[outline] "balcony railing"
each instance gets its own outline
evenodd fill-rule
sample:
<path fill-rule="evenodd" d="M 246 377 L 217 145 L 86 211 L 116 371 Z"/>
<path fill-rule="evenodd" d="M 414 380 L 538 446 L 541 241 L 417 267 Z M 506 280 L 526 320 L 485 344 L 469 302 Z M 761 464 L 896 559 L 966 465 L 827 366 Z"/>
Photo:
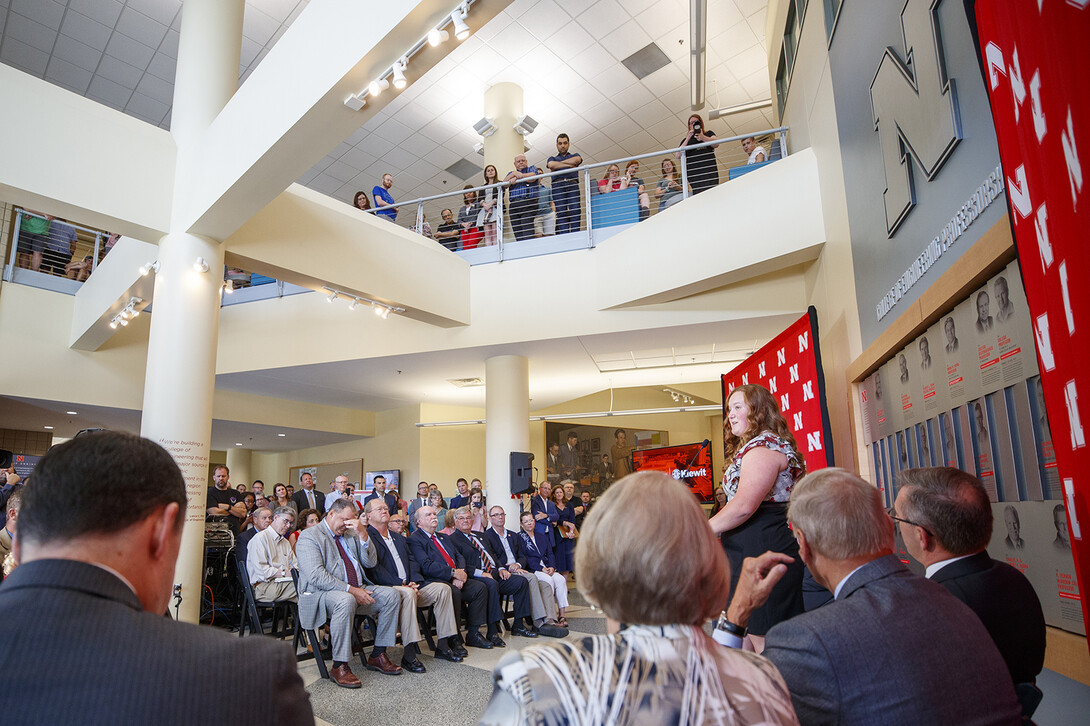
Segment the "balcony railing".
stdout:
<path fill-rule="evenodd" d="M 9 257 L 3 276 L 4 281 L 32 282 L 38 286 L 73 293 L 93 272 L 118 239 L 117 235 L 22 209 L 16 207 Z"/>
<path fill-rule="evenodd" d="M 392 217 L 388 207 L 367 210 L 413 232 L 420 233 L 476 264 L 592 247 L 621 230 L 656 215 L 683 200 L 787 155 L 787 127 L 779 128 L 603 162 L 586 163 L 572 170 L 546 171 L 528 181 L 475 186 L 430 197 L 395 202 L 396 213 Z M 754 137 L 753 158 L 763 152 L 764 161 L 749 164 L 750 152 L 744 151 L 740 142 Z"/>

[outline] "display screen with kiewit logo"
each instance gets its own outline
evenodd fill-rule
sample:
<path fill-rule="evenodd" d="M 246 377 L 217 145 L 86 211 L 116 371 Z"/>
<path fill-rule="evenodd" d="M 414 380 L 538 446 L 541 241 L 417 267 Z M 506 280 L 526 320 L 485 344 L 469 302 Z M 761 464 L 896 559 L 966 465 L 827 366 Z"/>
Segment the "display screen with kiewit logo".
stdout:
<path fill-rule="evenodd" d="M 710 441 L 638 450 L 632 453 L 634 471 L 652 470 L 661 471 L 685 484 L 703 504 L 713 502 L 714 483 L 712 469 Z"/>

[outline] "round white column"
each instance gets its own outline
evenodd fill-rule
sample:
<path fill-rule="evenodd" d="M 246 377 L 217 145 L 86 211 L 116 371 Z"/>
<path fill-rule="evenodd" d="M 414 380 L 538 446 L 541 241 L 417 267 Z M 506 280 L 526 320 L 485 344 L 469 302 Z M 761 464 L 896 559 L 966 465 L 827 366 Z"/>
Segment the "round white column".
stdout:
<path fill-rule="evenodd" d="M 492 135 L 483 139 L 484 147 L 484 165 L 493 164 L 501 181 L 514 167 L 514 156 L 524 152 L 524 138 L 512 129 L 517 119 L 523 114 L 523 88 L 515 83 L 504 82 L 494 85 L 485 91 L 483 107 L 485 117 L 491 118 L 498 128 Z M 482 181 L 473 181 L 475 186 Z"/>
<path fill-rule="evenodd" d="M 254 478 L 252 472 L 252 451 L 236 447 L 226 449 L 226 461 L 230 474 L 230 485 L 233 489 L 239 484 L 246 484 L 248 491 Z M 268 495 L 272 494 L 272 487 L 268 485 L 266 491 Z"/>
<path fill-rule="evenodd" d="M 204 535 L 213 398 L 224 248 L 218 242 L 176 232 L 162 238 L 159 245 L 160 270 L 156 275 L 148 350 L 141 428 L 141 435 L 157 442 L 172 454 L 185 479 L 188 498 L 182 541 L 175 573 L 175 583 L 183 585 L 179 619 L 190 622 L 198 621 L 204 549 Z M 198 257 L 205 259 L 209 269 L 204 273 L 193 268 Z"/>
<path fill-rule="evenodd" d="M 510 452 L 529 452 L 529 391 L 528 360 L 521 356 L 506 355 L 487 358 L 485 375 L 486 395 L 486 482 L 488 494 L 488 506 L 501 505 L 507 514 L 507 527 L 517 531 L 519 507 L 517 500 L 511 499 L 510 464 Z"/>
<path fill-rule="evenodd" d="M 244 0 L 185 0 L 183 6 L 174 89 L 174 102 L 171 113 L 171 132 L 180 147 L 192 141 L 209 126 L 238 88 L 238 81 L 244 8 Z"/>

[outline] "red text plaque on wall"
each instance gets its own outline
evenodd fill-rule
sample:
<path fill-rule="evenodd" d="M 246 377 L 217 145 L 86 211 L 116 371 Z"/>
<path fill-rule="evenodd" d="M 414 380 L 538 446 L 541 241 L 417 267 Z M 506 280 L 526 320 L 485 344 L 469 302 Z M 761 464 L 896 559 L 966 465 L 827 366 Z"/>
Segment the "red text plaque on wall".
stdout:
<path fill-rule="evenodd" d="M 833 465 L 833 453 L 817 335 L 818 330 L 816 309 L 811 305 L 808 312 L 747 359 L 722 377 L 724 415 L 726 419 L 726 404 L 732 389 L 741 384 L 759 384 L 768 389 L 776 400 L 795 437 L 809 472 Z"/>
<path fill-rule="evenodd" d="M 1090 75 L 1087 71 L 1086 39 L 1090 37 L 1090 9 L 1086 1 L 977 0 L 976 9 L 980 49 L 1007 188 L 1010 212 L 1038 354 L 1043 391 L 1067 513 L 1077 576 L 1081 582 L 1090 582 L 1090 545 L 1080 529 L 1090 523 L 1088 507 L 1090 457 L 1085 430 L 1090 412 L 1090 256 L 1087 244 L 1090 224 Z M 1086 600 L 1082 602 L 1084 622 L 1090 622 Z"/>

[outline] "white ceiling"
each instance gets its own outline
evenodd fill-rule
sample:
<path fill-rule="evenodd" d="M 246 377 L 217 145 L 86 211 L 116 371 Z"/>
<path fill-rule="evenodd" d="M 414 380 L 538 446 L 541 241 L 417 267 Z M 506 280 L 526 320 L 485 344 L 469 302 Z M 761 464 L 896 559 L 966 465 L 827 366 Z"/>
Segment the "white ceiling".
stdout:
<path fill-rule="evenodd" d="M 516 0 L 464 42 L 450 41 L 451 53 L 305 173 L 299 182 L 349 203 L 357 189 L 369 190 L 387 170 L 395 175 L 394 195 L 402 200 L 452 191 L 464 183 L 442 170 L 462 158 L 481 166 L 481 157 L 472 150 L 479 138 L 470 128 L 482 115 L 483 90 L 497 82 L 512 81 L 524 87 L 524 111 L 541 123 L 530 137 L 532 164 L 554 153 L 556 133 L 569 133 L 574 148 L 589 161 L 603 161 L 675 146 L 683 136 L 689 111 L 689 33 L 688 0 Z M 153 124 L 169 129 L 182 0 L 0 0 L 0 61 Z M 767 0 L 708 0 L 707 61 L 708 109 L 769 98 L 769 85 L 764 36 Z M 309 0 L 247 0 L 245 10 L 239 79 L 243 82 L 306 5 Z M 709 124 L 721 137 L 762 130 L 774 125 L 770 108 L 737 115 Z M 653 41 L 673 62 L 639 81 L 620 61 Z"/>

